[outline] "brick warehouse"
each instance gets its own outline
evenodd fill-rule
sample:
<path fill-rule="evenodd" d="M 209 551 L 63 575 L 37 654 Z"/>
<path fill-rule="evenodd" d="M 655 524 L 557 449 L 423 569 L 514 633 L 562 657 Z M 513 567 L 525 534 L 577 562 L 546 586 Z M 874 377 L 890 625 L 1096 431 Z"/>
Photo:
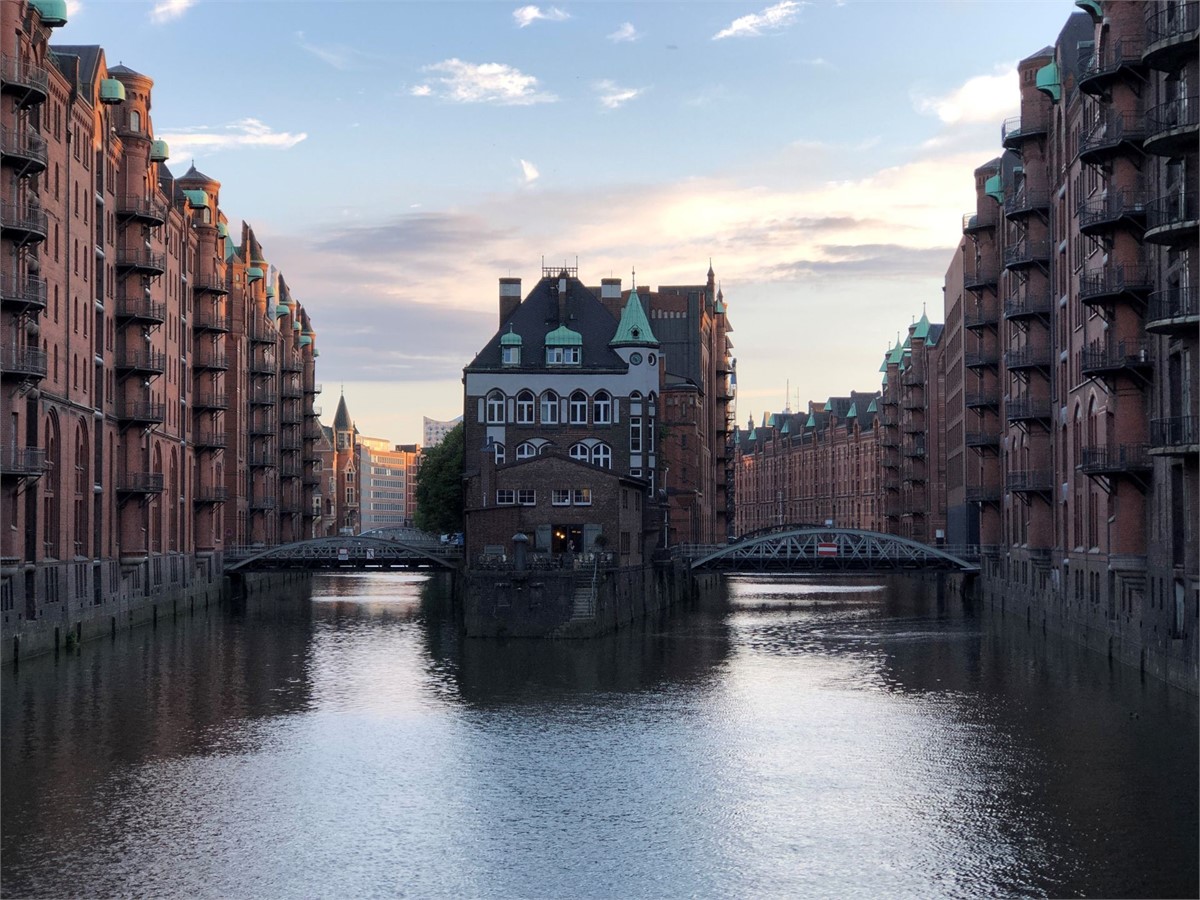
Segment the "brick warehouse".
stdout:
<path fill-rule="evenodd" d="M 193 168 L 177 179 L 165 167 L 170 149 L 153 135 L 151 79 L 123 66 L 108 68 L 102 47 L 50 45 L 51 30 L 65 23 L 66 5 L 55 0 L 1 3 L 0 123 L 3 157 L 0 348 L 4 424 L 0 449 L 3 519 L 0 578 L 6 658 L 21 638 L 29 650 L 65 631 L 136 616 L 149 603 L 212 591 L 219 584 L 222 552 L 232 545 L 294 540 L 312 531 L 315 443 L 321 432 L 314 407 L 314 332 L 307 314 L 268 262 L 248 225 L 235 237 L 220 206 L 220 184 Z"/>

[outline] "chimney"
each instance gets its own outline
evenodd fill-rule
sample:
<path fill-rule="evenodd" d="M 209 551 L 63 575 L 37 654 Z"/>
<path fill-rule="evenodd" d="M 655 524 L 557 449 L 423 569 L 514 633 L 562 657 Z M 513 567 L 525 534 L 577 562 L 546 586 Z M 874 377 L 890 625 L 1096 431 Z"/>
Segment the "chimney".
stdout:
<path fill-rule="evenodd" d="M 499 323 L 502 327 L 513 314 L 521 302 L 521 278 L 503 277 L 499 279 Z"/>
<path fill-rule="evenodd" d="M 558 320 L 560 325 L 567 325 L 568 319 L 568 310 L 567 306 L 568 292 L 568 281 L 567 274 L 564 270 L 559 276 L 557 294 Z"/>
<path fill-rule="evenodd" d="M 601 284 L 601 300 L 612 299 L 621 300 L 621 286 L 622 280 L 619 278 L 603 278 Z"/>

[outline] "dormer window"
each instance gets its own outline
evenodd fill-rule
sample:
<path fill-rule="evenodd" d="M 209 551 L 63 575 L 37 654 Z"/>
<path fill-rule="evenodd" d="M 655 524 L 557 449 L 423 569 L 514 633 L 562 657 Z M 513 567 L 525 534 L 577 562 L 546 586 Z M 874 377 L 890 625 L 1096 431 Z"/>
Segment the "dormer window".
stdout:
<path fill-rule="evenodd" d="M 508 333 L 504 334 L 500 339 L 501 351 L 501 365 L 506 366 L 519 366 L 521 361 L 521 350 L 522 340 L 520 336 L 514 333 L 510 324 Z"/>
<path fill-rule="evenodd" d="M 551 366 L 577 366 L 581 364 L 582 335 L 565 326 L 561 326 L 548 334 L 545 339 L 546 365 Z"/>
<path fill-rule="evenodd" d="M 578 365 L 580 361 L 580 347 L 548 347 L 546 349 L 546 363 L 549 365 Z"/>

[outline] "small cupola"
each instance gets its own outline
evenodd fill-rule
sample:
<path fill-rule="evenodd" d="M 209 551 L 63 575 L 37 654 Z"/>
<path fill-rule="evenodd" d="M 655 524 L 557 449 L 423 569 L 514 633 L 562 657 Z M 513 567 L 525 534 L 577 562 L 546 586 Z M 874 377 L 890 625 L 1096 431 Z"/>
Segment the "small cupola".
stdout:
<path fill-rule="evenodd" d="M 658 347 L 659 343 L 652 331 L 641 304 L 635 286 L 631 291 L 616 331 L 609 343 L 609 347 Z"/>
<path fill-rule="evenodd" d="M 571 329 L 565 325 L 562 325 L 547 334 L 545 340 L 546 364 L 550 366 L 577 366 L 581 364 L 582 346 L 582 335 L 578 332 Z"/>
<path fill-rule="evenodd" d="M 515 366 L 520 365 L 522 340 L 521 336 L 515 333 L 510 324 L 508 332 L 503 335 L 500 340 L 501 354 L 501 363 L 505 366 Z"/>

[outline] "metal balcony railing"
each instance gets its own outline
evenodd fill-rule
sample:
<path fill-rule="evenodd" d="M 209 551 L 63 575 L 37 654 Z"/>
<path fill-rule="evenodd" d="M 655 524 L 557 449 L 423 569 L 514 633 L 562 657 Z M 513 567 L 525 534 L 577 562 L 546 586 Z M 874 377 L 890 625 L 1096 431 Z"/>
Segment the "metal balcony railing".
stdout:
<path fill-rule="evenodd" d="M 135 220 L 144 223 L 161 224 L 165 221 L 167 213 L 166 204 L 155 198 L 140 197 L 132 195 L 126 195 L 117 198 L 115 205 L 118 218 Z"/>
<path fill-rule="evenodd" d="M 124 349 L 117 352 L 115 358 L 115 367 L 120 370 L 159 374 L 163 374 L 165 370 L 165 352 L 149 349 Z"/>
<path fill-rule="evenodd" d="M 1134 301 L 1141 302 L 1154 287 L 1153 272 L 1147 266 L 1111 264 L 1099 270 L 1081 273 L 1079 281 L 1079 300 L 1086 304 L 1104 304 L 1119 301 Z"/>
<path fill-rule="evenodd" d="M 1050 493 L 1053 488 L 1053 478 L 1051 470 L 1022 470 L 1009 472 L 1005 479 L 1006 490 L 1017 493 Z"/>
<path fill-rule="evenodd" d="M 44 170 L 47 164 L 48 154 L 46 140 L 39 134 L 30 128 L 13 129 L 5 127 L 0 129 L 0 153 L 7 162 L 20 164 L 27 175 Z"/>
<path fill-rule="evenodd" d="M 19 94 L 18 105 L 24 107 L 44 101 L 47 97 L 49 78 L 46 68 L 4 54 L 0 59 L 0 84 L 5 94 Z"/>
<path fill-rule="evenodd" d="M 118 269 L 139 271 L 157 274 L 162 274 L 165 270 L 165 255 L 155 253 L 149 250 L 141 249 L 118 249 L 117 254 L 116 265 Z"/>
<path fill-rule="evenodd" d="M 1167 290 L 1150 293 L 1145 326 L 1147 331 L 1159 333 L 1169 333 L 1179 330 L 1194 333 L 1200 318 L 1200 290 L 1191 286 L 1182 286 L 1176 285 Z"/>
<path fill-rule="evenodd" d="M 44 209 L 34 203 L 5 202 L 0 202 L 0 232 L 24 241 L 33 240 L 44 240 L 47 234 L 47 215 Z"/>
<path fill-rule="evenodd" d="M 124 296 L 117 298 L 115 305 L 115 315 L 117 319 L 146 322 L 163 323 L 166 318 L 166 304 L 154 302 L 145 296 Z"/>
<path fill-rule="evenodd" d="M 1155 448 L 1179 448 L 1200 445 L 1200 416 L 1173 416 L 1154 419 L 1150 422 L 1151 446 Z"/>
<path fill-rule="evenodd" d="M 1005 367 L 1011 371 L 1017 371 L 1038 368 L 1044 369 L 1049 367 L 1051 359 L 1049 348 L 1032 347 L 1028 346 L 1007 351 L 1004 355 Z"/>
<path fill-rule="evenodd" d="M 117 492 L 130 493 L 156 494 L 162 492 L 164 487 L 164 477 L 162 473 L 144 472 L 126 472 L 119 475 L 117 481 Z"/>
<path fill-rule="evenodd" d="M 1091 163 L 1099 162 L 1124 152 L 1139 150 L 1147 134 L 1147 118 L 1139 112 L 1119 112 L 1109 109 L 1084 131 L 1080 137 L 1079 150 L 1080 160 Z"/>
<path fill-rule="evenodd" d="M 6 476 L 25 477 L 37 477 L 43 474 L 47 469 L 46 452 L 43 448 L 31 447 L 20 447 L 12 445 L 2 445 L 0 449 L 0 473 Z"/>
<path fill-rule="evenodd" d="M 1023 294 L 1015 294 L 1008 297 L 1004 303 L 1004 317 L 1010 320 L 1037 316 L 1042 318 L 1050 314 L 1052 306 L 1048 288 L 1041 291 L 1034 291 L 1029 289 Z"/>
<path fill-rule="evenodd" d="M 1195 45 L 1200 24 L 1200 4 L 1194 0 L 1182 3 L 1147 4 L 1145 52 L 1142 59 L 1147 65 L 1169 71 L 1183 61 L 1195 58 Z"/>
<path fill-rule="evenodd" d="M 1137 472 L 1150 470 L 1152 465 L 1148 444 L 1136 443 L 1083 448 L 1081 457 L 1080 472 L 1091 475 L 1106 475 Z"/>
<path fill-rule="evenodd" d="M 1152 342 L 1147 339 L 1129 339 L 1115 342 L 1095 341 L 1081 352 L 1081 371 L 1085 376 L 1108 375 L 1126 371 L 1144 370 L 1152 367 Z"/>
<path fill-rule="evenodd" d="M 1030 398 L 1014 398 L 1006 401 L 1005 408 L 1005 417 L 1008 422 L 1013 423 L 1032 421 L 1048 422 L 1051 417 L 1051 406 L 1050 401 Z"/>
<path fill-rule="evenodd" d="M 1004 249 L 1004 263 L 1007 268 L 1017 268 L 1031 265 L 1048 263 L 1051 257 L 1051 245 L 1049 240 L 1025 240 Z"/>
<path fill-rule="evenodd" d="M 1200 211 L 1200 201 L 1194 193 L 1188 191 L 1158 198 L 1147 204 L 1146 239 L 1158 243 L 1172 243 L 1179 237 L 1194 238 Z"/>
<path fill-rule="evenodd" d="M 1080 230 L 1087 234 L 1103 232 L 1119 225 L 1132 225 L 1138 227 L 1144 226 L 1148 196 L 1143 191 L 1133 191 L 1111 190 L 1105 197 L 1082 202 L 1077 209 Z"/>
<path fill-rule="evenodd" d="M 47 284 L 45 280 L 31 275 L 21 276 L 4 272 L 0 277 L 0 300 L 6 308 L 11 308 L 18 313 L 40 311 L 45 309 L 47 301 Z"/>

